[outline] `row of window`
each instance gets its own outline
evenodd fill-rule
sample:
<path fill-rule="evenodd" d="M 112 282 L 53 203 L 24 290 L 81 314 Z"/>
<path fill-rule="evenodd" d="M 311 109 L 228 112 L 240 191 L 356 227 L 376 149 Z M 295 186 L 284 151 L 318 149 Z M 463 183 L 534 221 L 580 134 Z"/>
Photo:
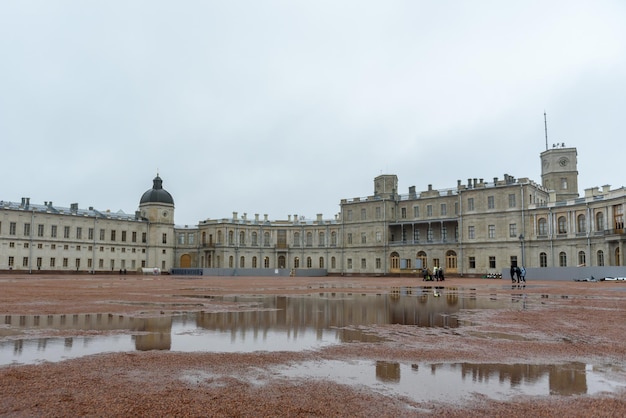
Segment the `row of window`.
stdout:
<path fill-rule="evenodd" d="M 614 207 L 614 225 L 615 229 L 620 230 L 624 228 L 624 224 L 623 205 L 618 205 Z M 583 233 L 587 232 L 587 217 L 583 214 L 579 214 L 576 218 L 577 233 Z M 557 219 L 557 234 L 567 234 L 568 230 L 568 222 L 566 216 L 559 216 Z M 537 234 L 540 236 L 548 235 L 548 220 L 545 218 L 539 218 L 537 225 Z M 604 216 L 603 212 L 597 212 L 595 216 L 595 231 L 603 231 L 605 228 Z"/>
<path fill-rule="evenodd" d="M 305 268 L 313 268 L 313 257 L 307 257 L 305 261 Z M 239 259 L 238 268 L 246 268 L 246 258 L 242 255 Z M 293 262 L 293 268 L 301 268 L 301 261 L 300 257 L 294 257 Z M 325 268 L 325 258 L 320 256 L 316 267 L 321 269 Z M 334 256 L 330 258 L 330 269 L 337 269 L 337 260 Z M 264 257 L 263 262 L 263 268 L 270 268 L 270 257 Z M 353 259 L 349 257 L 346 261 L 346 266 L 348 270 L 353 269 Z M 382 262 L 380 258 L 375 258 L 375 269 L 382 269 Z M 367 261 L 365 258 L 361 258 L 360 263 L 360 269 L 367 269 Z M 257 264 L 258 260 L 255 255 L 251 260 L 251 268 L 258 268 Z M 232 256 L 229 257 L 229 268 L 235 268 L 235 258 Z"/>
<path fill-rule="evenodd" d="M 119 260 L 120 266 L 119 268 L 123 269 L 130 268 L 134 270 L 136 267 L 136 260 L 130 260 L 130 264 L 128 268 L 127 260 Z M 77 270 L 81 269 L 83 260 L 80 258 L 75 258 L 72 266 L 71 267 Z M 45 268 L 42 257 L 37 257 L 35 260 L 35 265 L 37 269 Z M 54 257 L 49 257 L 48 268 L 57 268 L 57 258 Z M 61 263 L 60 267 L 65 268 L 70 268 L 70 259 L 65 257 L 61 259 Z M 9 255 L 8 260 L 8 267 L 11 269 L 16 267 L 15 261 L 15 257 Z M 22 257 L 22 267 L 28 268 L 30 265 L 30 261 L 29 257 Z M 116 269 L 116 260 L 111 259 L 107 267 L 112 270 Z M 89 258 L 86 261 L 86 269 L 93 269 L 93 259 Z M 105 259 L 98 259 L 98 269 L 105 269 Z M 141 260 L 140 265 L 142 267 L 146 267 L 146 264 L 145 260 Z"/>
<path fill-rule="evenodd" d="M 429 204 L 425 205 L 425 217 L 431 217 L 436 216 L 443 217 L 448 216 L 448 203 L 440 203 L 438 206 L 439 212 L 435 214 L 435 205 Z M 492 210 L 496 209 L 496 205 L 495 196 L 487 196 L 487 209 Z M 475 198 L 471 197 L 467 199 L 467 205 L 466 210 L 471 212 L 476 210 Z M 516 200 L 516 194 L 508 194 L 508 208 L 514 208 L 517 206 Z M 400 207 L 400 219 L 407 219 L 409 207 Z M 420 218 L 420 206 L 417 205 L 412 207 L 413 213 L 412 212 L 413 218 Z M 367 220 L 367 208 L 360 208 L 360 221 Z M 346 212 L 346 221 L 355 221 L 352 209 L 348 209 Z M 375 215 L 374 219 L 382 219 L 382 207 L 375 207 Z M 454 202 L 454 216 L 458 215 L 459 211 L 458 203 Z M 391 208 L 392 212 L 391 216 L 392 220 L 395 217 L 394 208 Z"/>
<path fill-rule="evenodd" d="M 71 226 L 64 226 L 62 229 L 62 238 L 67 239 L 73 238 L 78 240 L 85 239 L 83 227 L 75 227 L 75 236 L 71 236 Z M 49 238 L 55 238 L 59 237 L 59 229 L 57 225 L 49 225 Z M 17 236 L 17 222 L 9 222 L 9 236 Z M 35 237 L 45 237 L 45 224 L 38 224 Z M 23 223 L 23 236 L 27 237 L 31 237 L 31 223 Z M 86 239 L 90 240 L 94 240 L 95 228 L 87 228 L 87 232 Z M 127 242 L 129 234 L 125 231 L 120 231 L 120 242 Z M 118 236 L 118 230 L 110 230 L 110 241 L 115 242 Z M 134 231 L 131 231 L 130 236 L 130 242 L 136 243 L 138 238 L 138 232 Z M 99 229 L 99 240 L 103 242 L 106 238 L 106 229 Z M 141 242 L 145 244 L 147 237 L 147 232 L 141 232 Z M 166 243 L 166 234 L 164 234 L 163 243 Z M 2 231 L 2 224 L 0 221 L 0 235 Z"/>
<path fill-rule="evenodd" d="M 69 244 L 58 245 L 58 249 L 69 250 L 70 248 Z M 72 248 L 76 251 L 81 251 L 84 247 L 80 245 L 76 245 L 75 248 L 73 245 Z M 27 249 L 30 248 L 30 243 L 27 242 L 22 244 L 23 248 Z M 57 250 L 57 244 L 50 244 L 50 250 Z M 37 243 L 36 248 L 39 249 L 43 249 L 44 245 L 43 243 Z M 121 253 L 125 253 L 127 249 L 124 246 L 118 249 Z M 15 242 L 9 242 L 9 248 L 16 248 Z M 92 251 L 94 247 L 90 245 L 86 247 L 87 251 Z M 99 250 L 101 252 L 105 252 L 105 247 L 100 245 Z M 117 247 L 110 247 L 110 252 L 115 252 Z M 137 248 L 131 248 L 129 252 L 136 253 Z M 145 253 L 145 248 L 142 248 L 140 252 Z"/>

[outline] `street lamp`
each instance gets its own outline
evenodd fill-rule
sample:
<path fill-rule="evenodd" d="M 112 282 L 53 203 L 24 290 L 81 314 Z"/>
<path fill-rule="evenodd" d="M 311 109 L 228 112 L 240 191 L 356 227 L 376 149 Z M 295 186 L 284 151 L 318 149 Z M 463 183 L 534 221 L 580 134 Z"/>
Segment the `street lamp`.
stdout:
<path fill-rule="evenodd" d="M 521 265 L 524 266 L 525 266 L 525 256 L 524 239 L 524 235 L 520 233 L 519 237 L 521 248 Z"/>

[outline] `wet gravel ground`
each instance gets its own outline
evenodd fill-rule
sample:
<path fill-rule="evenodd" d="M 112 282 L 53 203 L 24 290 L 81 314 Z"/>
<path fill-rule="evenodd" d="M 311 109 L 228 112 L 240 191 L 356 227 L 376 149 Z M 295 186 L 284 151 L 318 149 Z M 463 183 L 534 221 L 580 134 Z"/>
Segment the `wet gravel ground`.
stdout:
<path fill-rule="evenodd" d="M 457 328 L 440 328 L 371 324 L 368 331 L 384 337 L 383 341 L 340 344 L 303 352 L 203 353 L 185 353 L 156 350 L 98 354 L 61 362 L 0 367 L 0 416 L 239 416 L 392 416 L 613 417 L 626 416 L 626 390 L 592 394 L 556 394 L 537 396 L 523 395 L 504 400 L 478 395 L 459 401 L 437 402 L 381 393 L 357 382 L 341 382 L 280 374 L 277 369 L 309 361 L 350 361 L 365 360 L 408 363 L 558 364 L 574 362 L 610 365 L 613 380 L 626 382 L 626 282 L 552 282 L 533 280 L 522 288 L 513 285 L 507 280 L 451 278 L 439 284 L 459 292 L 470 292 L 474 297 L 512 300 L 512 306 L 500 309 L 460 311 L 457 318 L 467 324 Z M 202 296 L 248 294 L 304 294 L 323 291 L 373 293 L 386 293 L 426 284 L 417 279 L 344 277 L 306 278 L 180 278 L 168 276 L 55 276 L 1 275 L 0 280 L 0 314 L 11 315 L 97 313 L 158 316 L 176 312 L 238 310 Z M 0 340 L 15 338 L 5 328 Z M 78 335 L 78 331 L 65 330 L 66 336 Z M 33 338 L 53 331 L 40 330 Z"/>

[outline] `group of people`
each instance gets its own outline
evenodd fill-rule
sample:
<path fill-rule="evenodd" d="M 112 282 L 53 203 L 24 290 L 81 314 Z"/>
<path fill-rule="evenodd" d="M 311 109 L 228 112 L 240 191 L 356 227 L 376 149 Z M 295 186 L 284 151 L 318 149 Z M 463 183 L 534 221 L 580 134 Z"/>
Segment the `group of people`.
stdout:
<path fill-rule="evenodd" d="M 424 281 L 445 281 L 443 268 L 435 266 L 433 269 L 432 275 L 426 267 L 422 268 L 423 280 Z"/>
<path fill-rule="evenodd" d="M 521 268 L 518 266 L 511 265 L 510 272 L 512 283 L 515 283 L 526 282 L 525 278 L 526 274 L 526 270 L 523 265 Z"/>

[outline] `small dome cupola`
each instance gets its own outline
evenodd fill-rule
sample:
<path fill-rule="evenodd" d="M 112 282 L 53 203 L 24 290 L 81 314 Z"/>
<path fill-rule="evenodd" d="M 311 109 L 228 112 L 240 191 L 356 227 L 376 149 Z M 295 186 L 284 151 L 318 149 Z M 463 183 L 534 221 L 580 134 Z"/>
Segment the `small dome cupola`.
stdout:
<path fill-rule="evenodd" d="M 158 174 L 153 180 L 153 185 L 152 189 L 147 190 L 142 196 L 140 200 L 140 204 L 153 203 L 159 203 L 175 205 L 173 199 L 170 193 L 163 189 L 162 185 L 163 181 Z"/>

